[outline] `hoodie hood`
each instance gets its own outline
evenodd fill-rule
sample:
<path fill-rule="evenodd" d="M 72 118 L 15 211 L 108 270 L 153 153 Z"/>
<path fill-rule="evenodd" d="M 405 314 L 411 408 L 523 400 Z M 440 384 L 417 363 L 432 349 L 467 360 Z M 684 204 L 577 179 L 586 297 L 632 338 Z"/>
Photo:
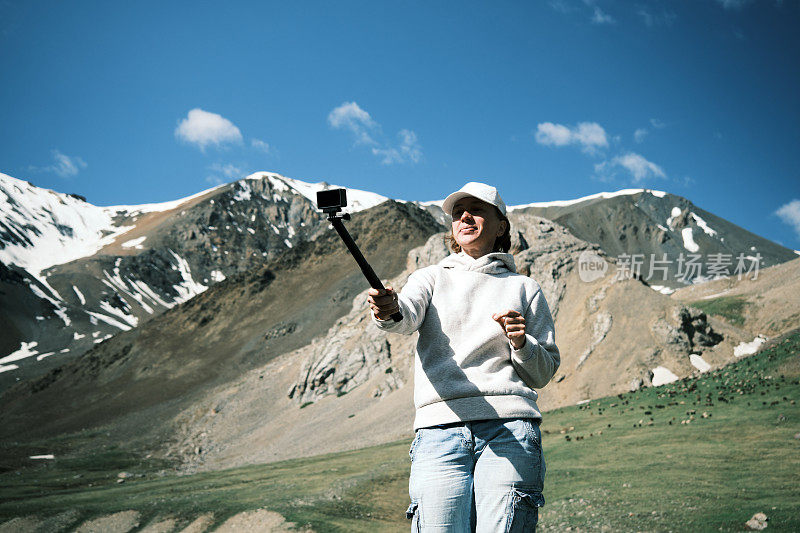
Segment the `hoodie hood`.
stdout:
<path fill-rule="evenodd" d="M 457 254 L 451 254 L 439 263 L 443 268 L 460 270 L 473 271 L 488 274 L 502 274 L 507 272 L 516 273 L 516 269 L 514 259 L 510 253 L 494 252 L 487 254 L 477 259 L 472 258 L 463 251 Z"/>

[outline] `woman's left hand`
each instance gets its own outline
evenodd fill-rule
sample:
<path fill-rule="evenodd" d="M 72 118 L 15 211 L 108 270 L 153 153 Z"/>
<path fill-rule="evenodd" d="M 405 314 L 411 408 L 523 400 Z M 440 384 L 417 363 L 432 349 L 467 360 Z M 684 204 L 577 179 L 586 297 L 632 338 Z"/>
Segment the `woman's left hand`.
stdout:
<path fill-rule="evenodd" d="M 519 350 L 524 346 L 526 341 L 525 332 L 525 319 L 519 312 L 511 309 L 492 315 L 492 319 L 499 323 L 503 328 L 504 333 L 511 343 L 515 350 Z"/>

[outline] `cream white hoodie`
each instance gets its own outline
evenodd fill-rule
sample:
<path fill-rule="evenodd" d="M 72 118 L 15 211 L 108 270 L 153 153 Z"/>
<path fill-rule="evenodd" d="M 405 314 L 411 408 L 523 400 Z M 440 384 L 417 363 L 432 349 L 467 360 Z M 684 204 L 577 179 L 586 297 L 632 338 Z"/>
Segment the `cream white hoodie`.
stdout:
<path fill-rule="evenodd" d="M 550 381 L 560 364 L 560 352 L 556 345 L 553 319 L 539 284 L 531 278 L 516 273 L 513 255 L 505 253 L 490 253 L 476 260 L 462 252 L 447 257 L 438 264 L 415 271 L 397 297 L 404 320 L 397 322 L 372 319 L 380 329 L 407 335 L 419 330 L 415 359 L 415 380 L 414 398 L 416 410 L 414 429 L 459 421 L 516 417 L 542 418 L 536 402 L 538 395 L 534 388 L 542 388 Z M 492 315 L 513 308 L 526 318 L 526 342 L 520 350 L 514 350 L 499 324 L 492 319 Z"/>

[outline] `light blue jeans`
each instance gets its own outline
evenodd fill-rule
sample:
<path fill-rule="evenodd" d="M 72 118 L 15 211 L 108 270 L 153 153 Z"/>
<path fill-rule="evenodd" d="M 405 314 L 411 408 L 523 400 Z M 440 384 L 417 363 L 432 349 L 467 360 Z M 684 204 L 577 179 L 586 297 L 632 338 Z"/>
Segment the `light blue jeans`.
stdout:
<path fill-rule="evenodd" d="M 523 418 L 470 421 L 418 429 L 409 452 L 412 462 L 409 486 L 411 502 L 406 515 L 412 522 L 412 532 L 484 533 L 534 532 L 538 521 L 538 507 L 544 506 L 543 489 L 545 467 L 538 419 Z"/>

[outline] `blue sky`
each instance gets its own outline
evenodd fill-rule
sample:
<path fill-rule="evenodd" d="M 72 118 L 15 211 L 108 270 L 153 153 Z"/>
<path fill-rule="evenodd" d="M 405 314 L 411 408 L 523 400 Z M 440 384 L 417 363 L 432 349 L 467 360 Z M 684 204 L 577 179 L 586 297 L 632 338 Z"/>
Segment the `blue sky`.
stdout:
<path fill-rule="evenodd" d="M 407 200 L 439 200 L 471 179 L 495 183 L 508 204 L 570 199 L 602 191 L 644 186 L 685 196 L 699 206 L 785 246 L 800 250 L 800 3 L 796 0 L 697 0 L 673 1 L 569 0 L 501 2 L 152 2 L 0 1 L 0 171 L 50 189 L 81 194 L 96 205 L 129 204 L 172 200 L 262 169 L 307 181 L 325 181 Z"/>

